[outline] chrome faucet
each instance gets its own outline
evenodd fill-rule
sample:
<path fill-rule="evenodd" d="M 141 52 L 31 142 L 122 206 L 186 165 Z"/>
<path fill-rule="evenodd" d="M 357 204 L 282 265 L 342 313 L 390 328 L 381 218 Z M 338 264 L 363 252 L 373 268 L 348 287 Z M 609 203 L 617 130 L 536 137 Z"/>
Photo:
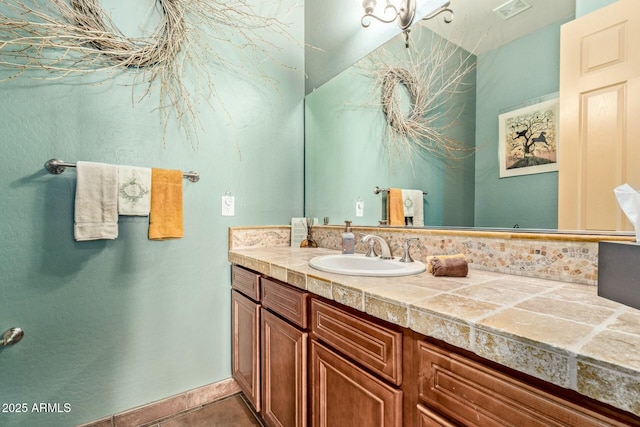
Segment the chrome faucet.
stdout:
<path fill-rule="evenodd" d="M 365 243 L 371 240 L 375 240 L 379 243 L 381 252 L 380 258 L 388 260 L 393 258 L 390 247 L 386 240 L 379 236 L 372 234 L 368 234 L 361 238 L 361 243 Z"/>

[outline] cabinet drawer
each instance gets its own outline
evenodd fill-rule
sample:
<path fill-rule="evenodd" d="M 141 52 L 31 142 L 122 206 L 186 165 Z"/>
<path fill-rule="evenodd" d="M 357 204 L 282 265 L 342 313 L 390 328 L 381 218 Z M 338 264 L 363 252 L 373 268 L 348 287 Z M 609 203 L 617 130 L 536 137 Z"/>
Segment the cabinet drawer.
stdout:
<path fill-rule="evenodd" d="M 307 307 L 308 293 L 268 278 L 261 278 L 262 294 L 262 306 L 278 314 L 304 329 L 306 329 L 308 324 L 308 314 Z"/>
<path fill-rule="evenodd" d="M 497 371 L 457 354 L 449 352 L 425 342 L 420 341 L 417 345 L 420 365 L 419 378 L 419 400 L 457 421 L 469 426 L 509 426 L 546 427 L 553 426 L 560 427 L 613 426 L 624 425 L 601 414 L 585 408 Z"/>
<path fill-rule="evenodd" d="M 402 381 L 402 333 L 394 331 L 378 324 L 359 318 L 345 311 L 314 298 L 311 302 L 311 326 L 314 336 L 323 341 L 375 373 L 395 384 L 400 385 Z"/>
<path fill-rule="evenodd" d="M 245 269 L 236 265 L 232 265 L 232 288 L 237 290 L 246 296 L 256 301 L 260 301 L 260 274 Z"/>
<path fill-rule="evenodd" d="M 423 405 L 418 404 L 416 409 L 418 414 L 418 427 L 457 427 L 457 426 L 438 414 Z"/>

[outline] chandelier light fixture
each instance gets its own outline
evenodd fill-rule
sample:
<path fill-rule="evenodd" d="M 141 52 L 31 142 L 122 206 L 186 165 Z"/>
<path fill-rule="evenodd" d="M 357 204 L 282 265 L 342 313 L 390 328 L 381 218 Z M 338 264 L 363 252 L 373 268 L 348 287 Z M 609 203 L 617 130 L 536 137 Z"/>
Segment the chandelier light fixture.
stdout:
<path fill-rule="evenodd" d="M 386 4 L 382 10 L 382 16 L 378 15 L 376 8 L 377 4 L 376 0 L 363 0 L 362 5 L 364 10 L 364 14 L 361 19 L 361 23 L 362 27 L 366 28 L 370 26 L 372 18 L 384 23 L 388 23 L 397 22 L 398 26 L 402 29 L 405 36 L 405 44 L 408 49 L 409 46 L 409 37 L 410 27 L 413 23 L 416 11 L 416 0 L 396 0 L 395 3 L 390 0 L 385 0 Z M 431 11 L 421 20 L 429 20 L 445 12 L 451 14 L 444 18 L 445 23 L 450 23 L 453 19 L 453 11 L 449 8 L 450 0 L 428 0 L 428 5 Z"/>

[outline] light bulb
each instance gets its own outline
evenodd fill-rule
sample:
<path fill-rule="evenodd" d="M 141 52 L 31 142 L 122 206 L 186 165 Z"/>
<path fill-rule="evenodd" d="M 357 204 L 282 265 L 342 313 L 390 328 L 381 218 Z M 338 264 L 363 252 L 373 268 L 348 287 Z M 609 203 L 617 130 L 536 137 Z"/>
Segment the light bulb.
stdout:
<path fill-rule="evenodd" d="M 372 14 L 376 6 L 376 1 L 374 0 L 363 0 L 362 4 L 365 14 Z"/>

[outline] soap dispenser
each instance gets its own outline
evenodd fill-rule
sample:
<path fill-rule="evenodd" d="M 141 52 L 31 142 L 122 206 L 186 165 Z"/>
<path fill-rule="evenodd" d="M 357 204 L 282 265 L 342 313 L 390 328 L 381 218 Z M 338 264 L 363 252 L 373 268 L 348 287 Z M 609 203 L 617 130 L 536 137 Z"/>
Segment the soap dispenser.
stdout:
<path fill-rule="evenodd" d="M 355 254 L 355 237 L 352 231 L 351 226 L 351 221 L 345 221 L 345 227 L 344 231 L 342 235 L 342 254 Z"/>

